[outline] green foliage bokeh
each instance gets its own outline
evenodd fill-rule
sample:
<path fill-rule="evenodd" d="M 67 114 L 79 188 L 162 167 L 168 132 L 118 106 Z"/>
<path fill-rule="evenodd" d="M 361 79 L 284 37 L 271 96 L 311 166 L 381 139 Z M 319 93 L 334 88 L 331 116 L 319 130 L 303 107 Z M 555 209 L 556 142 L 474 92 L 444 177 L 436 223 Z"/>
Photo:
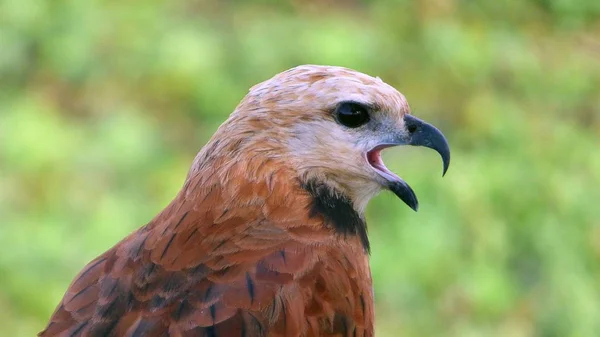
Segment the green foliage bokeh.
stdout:
<path fill-rule="evenodd" d="M 386 192 L 374 199 L 366 210 L 373 250 L 371 258 L 376 296 L 377 336 L 595 336 L 600 330 L 600 2 L 587 0 L 487 1 L 328 0 L 290 1 L 152 0 L 148 1 L 0 0 L 0 331 L 2 336 L 31 336 L 42 328 L 73 277 L 88 261 L 149 220 L 167 204 L 179 189 L 195 154 L 252 85 L 292 66 L 308 63 L 347 66 L 381 78 L 405 94 L 415 114 L 438 126 L 449 138 L 453 152 L 451 168 L 445 178 L 440 178 L 441 164 L 433 151 L 412 148 L 387 150 L 384 156 L 389 167 L 409 181 L 421 199 L 420 211 L 415 213 Z"/>

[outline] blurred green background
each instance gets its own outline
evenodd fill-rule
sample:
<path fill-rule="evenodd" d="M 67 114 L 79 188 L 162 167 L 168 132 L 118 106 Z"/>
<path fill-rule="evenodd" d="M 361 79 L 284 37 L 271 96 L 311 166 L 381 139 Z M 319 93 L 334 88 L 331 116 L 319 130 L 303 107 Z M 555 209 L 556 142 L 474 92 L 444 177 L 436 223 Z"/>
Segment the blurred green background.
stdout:
<path fill-rule="evenodd" d="M 599 336 L 600 321 L 600 2 L 587 0 L 487 1 L 434 0 L 420 1 L 297 1 L 150 0 L 144 1 L 0 0 L 0 329 L 2 336 L 32 336 L 43 327 L 71 280 L 86 263 L 158 213 L 178 191 L 196 153 L 252 85 L 295 65 L 309 63 L 347 66 L 381 78 L 406 94 L 414 113 L 441 128 L 449 139 L 454 153 L 447 177 L 440 178 L 441 164 L 434 151 L 409 148 L 385 151 L 387 166 L 405 178 L 420 196 L 421 208 L 416 214 L 387 192 L 377 197 L 368 207 L 377 311 L 377 336 Z"/>

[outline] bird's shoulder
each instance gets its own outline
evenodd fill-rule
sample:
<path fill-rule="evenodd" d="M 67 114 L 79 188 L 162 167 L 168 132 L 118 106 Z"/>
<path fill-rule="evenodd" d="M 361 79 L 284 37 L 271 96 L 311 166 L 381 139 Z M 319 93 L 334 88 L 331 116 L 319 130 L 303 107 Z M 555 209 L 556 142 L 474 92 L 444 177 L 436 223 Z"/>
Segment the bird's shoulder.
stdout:
<path fill-rule="evenodd" d="M 264 336 L 321 335 L 321 331 L 340 332 L 350 336 L 358 331 L 358 337 L 371 330 L 373 317 L 371 280 L 367 257 L 358 237 L 346 238 L 333 235 L 331 227 L 324 224 L 325 218 L 309 211 L 313 203 L 310 194 L 303 193 L 294 182 L 274 175 L 271 180 L 244 182 L 227 189 L 221 184 L 208 184 L 200 178 L 190 180 L 172 203 L 149 223 L 88 264 L 75 278 L 41 336 L 139 336 L 169 335 L 178 336 Z"/>

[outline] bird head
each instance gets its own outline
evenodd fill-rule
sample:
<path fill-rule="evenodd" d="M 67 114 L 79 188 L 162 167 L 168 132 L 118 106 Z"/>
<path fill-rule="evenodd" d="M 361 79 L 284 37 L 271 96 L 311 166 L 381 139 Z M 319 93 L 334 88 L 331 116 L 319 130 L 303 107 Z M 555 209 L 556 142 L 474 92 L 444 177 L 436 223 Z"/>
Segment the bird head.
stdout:
<path fill-rule="evenodd" d="M 254 86 L 217 133 L 220 140 L 226 139 L 237 144 L 232 151 L 244 156 L 261 156 L 280 161 L 292 167 L 302 181 L 316 180 L 347 196 L 359 213 L 363 212 L 369 200 L 382 190 L 390 190 L 415 211 L 418 206 L 416 195 L 406 182 L 387 168 L 382 161 L 381 152 L 385 148 L 401 145 L 424 146 L 435 150 L 442 156 L 444 174 L 450 162 L 449 146 L 443 134 L 433 126 L 411 115 L 408 103 L 403 95 L 380 79 L 347 68 L 328 66 L 305 65 L 290 69 Z"/>

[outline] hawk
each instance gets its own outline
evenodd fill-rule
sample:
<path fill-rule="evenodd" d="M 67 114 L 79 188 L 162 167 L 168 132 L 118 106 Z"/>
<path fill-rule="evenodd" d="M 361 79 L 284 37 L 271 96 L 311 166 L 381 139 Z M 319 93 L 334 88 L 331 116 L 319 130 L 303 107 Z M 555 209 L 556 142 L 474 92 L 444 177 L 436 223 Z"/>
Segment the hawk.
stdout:
<path fill-rule="evenodd" d="M 380 191 L 389 190 L 415 211 L 418 206 L 416 195 L 406 182 L 386 168 L 380 154 L 384 148 L 400 145 L 426 146 L 441 154 L 444 174 L 450 162 L 449 146 L 443 134 L 433 126 L 411 115 L 405 96 L 380 79 L 346 68 L 330 66 L 303 65 L 290 69 L 254 86 L 196 156 L 183 186 L 172 202 L 148 223 L 93 260 L 75 277 L 40 336 L 198 336 L 215 337 L 374 336 L 374 305 L 372 279 L 369 264 L 369 242 L 364 213 L 368 201 Z"/>

